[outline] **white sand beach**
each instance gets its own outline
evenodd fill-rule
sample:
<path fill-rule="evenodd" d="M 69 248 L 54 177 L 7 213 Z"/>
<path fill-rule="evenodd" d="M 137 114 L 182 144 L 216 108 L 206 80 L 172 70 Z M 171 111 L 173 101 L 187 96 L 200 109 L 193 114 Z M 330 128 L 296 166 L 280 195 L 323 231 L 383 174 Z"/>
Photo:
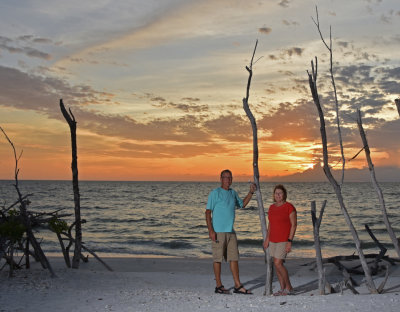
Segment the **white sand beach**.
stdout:
<path fill-rule="evenodd" d="M 245 287 L 252 290 L 253 295 L 221 295 L 213 293 L 215 285 L 211 259 L 175 258 L 152 258 L 140 257 L 102 258 L 115 270 L 111 272 L 91 256 L 88 263 L 82 263 L 79 270 L 66 268 L 62 258 L 53 257 L 49 259 L 58 277 L 52 278 L 47 270 L 43 270 L 38 263 L 33 263 L 30 270 L 16 270 L 14 278 L 8 278 L 8 270 L 0 271 L 0 311 L 175 311 L 355 311 L 399 311 L 400 303 L 400 265 L 391 266 L 390 275 L 383 294 L 371 295 L 363 284 L 357 288 L 361 295 L 355 295 L 347 288 L 342 294 L 318 295 L 318 276 L 312 265 L 303 266 L 313 259 L 288 259 L 286 263 L 296 295 L 276 297 L 263 295 L 265 278 L 265 267 L 263 259 L 245 258 L 240 260 L 240 272 L 241 280 Z M 341 273 L 332 265 L 326 265 L 327 279 L 334 284 L 343 279 Z M 223 283 L 228 288 L 234 287 L 228 264 L 223 263 Z M 377 287 L 383 279 L 383 276 L 374 277 Z M 273 286 L 275 290 L 279 289 L 278 281 L 274 278 Z"/>

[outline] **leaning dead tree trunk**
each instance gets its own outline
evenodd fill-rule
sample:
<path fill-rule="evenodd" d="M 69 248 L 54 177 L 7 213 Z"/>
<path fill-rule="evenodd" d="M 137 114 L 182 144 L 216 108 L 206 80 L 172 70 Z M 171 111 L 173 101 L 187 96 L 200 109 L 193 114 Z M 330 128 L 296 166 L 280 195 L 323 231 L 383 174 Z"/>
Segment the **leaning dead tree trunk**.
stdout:
<path fill-rule="evenodd" d="M 20 213 L 22 219 L 22 223 L 24 224 L 27 237 L 27 247 L 29 241 L 33 248 L 35 253 L 44 269 L 48 269 L 52 277 L 57 277 L 53 270 L 50 264 L 39 243 L 33 233 L 31 221 L 28 214 L 27 209 L 27 198 L 22 195 L 19 188 L 19 184 L 18 175 L 19 173 L 18 162 L 21 155 L 17 157 L 16 149 L 13 143 L 2 128 L 0 126 L 0 129 L 3 133 L 10 144 L 13 150 L 15 162 L 15 167 L 14 174 L 15 184 L 14 186 L 18 194 L 18 198 Z M 25 249 L 25 256 L 27 260 L 29 257 L 29 247 Z M 12 256 L 10 261 L 13 261 Z M 12 271 L 13 266 L 12 264 L 11 269 Z M 29 263 L 29 260 L 26 261 Z"/>
<path fill-rule="evenodd" d="M 360 109 L 357 109 L 357 123 L 360 134 L 363 144 L 367 162 L 371 177 L 371 181 L 378 196 L 382 213 L 383 218 L 386 228 L 391 239 L 398 256 L 400 259 L 400 250 L 399 243 L 395 234 L 388 218 L 383 195 L 382 191 L 377 181 L 374 168 L 370 154 L 370 150 L 364 129 L 362 123 L 361 113 Z"/>
<path fill-rule="evenodd" d="M 251 60 L 250 65 L 246 67 L 247 72 L 248 70 L 249 75 L 246 92 L 246 96 L 243 100 L 243 107 L 251 123 L 253 132 L 253 164 L 254 182 L 257 188 L 256 191 L 259 214 L 263 239 L 264 240 L 266 239 L 267 231 L 266 221 L 265 214 L 260 187 L 259 179 L 258 156 L 258 141 L 257 128 L 256 121 L 249 107 L 248 103 L 250 92 L 250 88 L 252 76 L 252 68 L 255 54 L 258 42 L 257 39 Z M 269 252 L 268 247 L 265 251 L 265 258 L 267 265 L 266 279 L 264 295 L 272 295 L 272 261 Z"/>
<path fill-rule="evenodd" d="M 78 179 L 77 153 L 76 132 L 76 123 L 75 118 L 70 109 L 68 114 L 63 103 L 62 99 L 60 99 L 60 108 L 64 117 L 70 127 L 71 137 L 72 157 L 71 170 L 72 168 L 73 182 L 74 201 L 75 207 L 75 242 L 74 255 L 72 261 L 72 268 L 79 268 L 81 253 L 82 245 L 81 247 L 82 237 L 81 225 L 80 204 L 80 197 Z"/>
<path fill-rule="evenodd" d="M 313 228 L 314 240 L 316 255 L 316 261 L 319 279 L 319 289 L 320 295 L 325 295 L 325 289 L 326 281 L 325 274 L 323 266 L 322 254 L 321 250 L 320 241 L 319 231 L 327 201 L 325 199 L 321 208 L 320 213 L 318 219 L 316 216 L 316 202 L 314 201 L 311 202 L 311 212 Z"/>
<path fill-rule="evenodd" d="M 312 73 L 311 75 L 307 70 L 307 72 L 309 79 L 309 83 L 314 103 L 316 106 L 318 111 L 320 122 L 320 130 L 322 142 L 323 152 L 323 162 L 324 164 L 323 169 L 326 176 L 328 180 L 334 189 L 343 214 L 352 234 L 356 247 L 359 257 L 361 263 L 364 271 L 368 288 L 371 293 L 377 293 L 377 290 L 373 281 L 367 262 L 365 258 L 357 232 L 352 222 L 345 205 L 342 194 L 341 188 L 333 176 L 329 165 L 328 158 L 327 137 L 326 132 L 324 115 L 322 109 L 320 102 L 319 97 L 317 86 L 317 57 L 315 57 L 315 69 L 313 61 L 311 61 Z"/>
<path fill-rule="evenodd" d="M 396 104 L 399 115 L 400 117 L 400 98 L 396 99 L 395 100 L 395 104 Z"/>
<path fill-rule="evenodd" d="M 377 293 L 377 291 L 366 260 L 363 252 L 358 234 L 353 224 L 346 208 L 342 194 L 342 183 L 340 185 L 333 176 L 329 164 L 329 160 L 324 116 L 320 102 L 317 86 L 317 57 L 315 57 L 315 69 L 313 61 L 311 61 L 312 73 L 311 75 L 307 70 L 309 81 L 309 83 L 313 99 L 318 111 L 320 122 L 320 128 L 323 151 L 323 160 L 324 164 L 323 169 L 326 176 L 334 189 L 343 214 L 348 225 L 357 249 L 358 255 L 365 274 L 367 286 L 371 293 Z M 333 75 L 332 62 L 332 36 L 330 31 L 330 47 L 326 44 L 321 33 L 319 25 L 318 11 L 316 7 L 317 21 L 314 21 L 317 27 L 323 42 L 330 52 L 331 78 Z M 344 162 L 343 150 L 340 133 L 339 137 L 342 153 L 342 162 Z M 332 78 L 332 84 L 336 93 L 335 81 Z M 343 183 L 343 175 L 344 167 L 342 168 L 342 181 Z M 338 105 L 336 105 L 336 110 L 338 114 Z M 340 124 L 337 125 L 340 131 Z M 337 120 L 339 120 L 339 116 L 337 116 Z"/>

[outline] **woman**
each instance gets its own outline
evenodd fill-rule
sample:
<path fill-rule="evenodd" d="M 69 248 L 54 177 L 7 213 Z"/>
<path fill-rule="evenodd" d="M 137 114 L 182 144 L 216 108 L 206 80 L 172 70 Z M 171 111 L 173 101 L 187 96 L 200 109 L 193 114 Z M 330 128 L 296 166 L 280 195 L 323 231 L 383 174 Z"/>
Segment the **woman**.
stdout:
<path fill-rule="evenodd" d="M 297 225 L 297 213 L 295 207 L 287 201 L 286 203 L 287 191 L 283 185 L 276 185 L 273 192 L 273 196 L 274 204 L 271 205 L 268 212 L 268 217 L 269 223 L 267 236 L 263 244 L 264 249 L 269 248 L 270 255 L 272 256 L 277 275 L 281 288 L 282 289 L 272 295 L 275 296 L 293 295 L 293 288 L 290 282 L 288 272 L 283 264 L 286 257 L 292 248 L 292 243 L 295 233 Z"/>

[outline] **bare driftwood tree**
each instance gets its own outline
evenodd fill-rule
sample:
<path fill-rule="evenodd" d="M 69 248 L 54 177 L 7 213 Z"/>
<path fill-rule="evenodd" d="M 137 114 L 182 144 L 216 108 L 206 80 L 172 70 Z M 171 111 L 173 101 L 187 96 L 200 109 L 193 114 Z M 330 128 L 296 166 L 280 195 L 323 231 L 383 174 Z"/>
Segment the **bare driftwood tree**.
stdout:
<path fill-rule="evenodd" d="M 311 65 L 312 73 L 310 74 L 307 70 L 310 88 L 314 103 L 316 106 L 318 111 L 320 122 L 320 128 L 323 151 L 323 164 L 324 162 L 323 170 L 328 180 L 334 189 L 342 212 L 349 227 L 354 241 L 365 276 L 368 289 L 372 293 L 378 293 L 371 275 L 371 273 L 364 255 L 356 228 L 355 228 L 345 205 L 342 193 L 342 184 L 338 184 L 331 171 L 329 164 L 329 160 L 328 147 L 324 114 L 320 102 L 317 85 L 317 80 L 318 64 L 317 57 L 315 57 L 315 68 L 312 60 Z M 331 61 L 330 63 L 331 67 L 331 77 L 333 76 L 332 61 L 332 34 L 330 30 L 330 43 L 329 47 L 325 42 L 321 33 L 319 25 L 318 11 L 316 7 L 317 21 L 314 21 L 317 27 L 321 37 L 325 45 L 330 51 Z M 336 90 L 334 78 L 332 81 L 333 89 Z M 338 112 L 338 105 L 336 105 L 337 114 Z M 344 163 L 344 158 L 342 153 L 342 160 Z M 336 119 L 340 119 L 338 115 Z M 339 137 L 339 138 L 341 142 L 341 137 Z M 342 142 L 341 144 L 341 150 L 342 148 Z M 342 174 L 342 180 L 343 178 L 343 172 Z M 339 129 L 340 131 L 340 124 Z"/>
<path fill-rule="evenodd" d="M 339 102 L 338 102 L 336 86 L 333 71 L 333 60 L 332 37 L 332 32 L 330 26 L 330 39 L 329 46 L 326 42 L 322 34 L 320 27 L 318 12 L 318 8 L 316 6 L 316 21 L 312 18 L 314 23 L 316 26 L 320 36 L 322 42 L 329 52 L 330 58 L 330 68 L 329 68 L 331 80 L 331 84 L 333 89 L 333 93 L 335 102 L 336 122 L 338 134 L 338 138 L 340 147 L 341 155 L 342 169 L 342 173 L 340 185 L 342 187 L 344 180 L 345 165 L 346 161 L 344 154 L 344 151 L 342 137 L 340 122 L 339 109 Z"/>
<path fill-rule="evenodd" d="M 10 144 L 13 150 L 14 157 L 15 163 L 14 176 L 15 182 L 14 186 L 18 195 L 19 211 L 19 216 L 21 220 L 24 227 L 24 231 L 26 234 L 26 242 L 25 255 L 28 266 L 29 266 L 29 243 L 31 244 L 34 250 L 35 255 L 38 259 L 44 269 L 48 269 L 52 277 L 56 276 L 49 262 L 42 249 L 33 232 L 32 228 L 32 224 L 30 215 L 27 210 L 27 206 L 29 203 L 28 196 L 23 196 L 19 188 L 19 179 L 18 181 L 19 170 L 18 163 L 22 153 L 18 157 L 17 155 L 15 147 L 13 143 L 1 126 L 0 129 L 3 133 L 6 139 Z M 10 275 L 12 275 L 13 266 L 13 258 L 14 242 L 12 242 L 11 247 L 11 258 Z"/>
<path fill-rule="evenodd" d="M 62 113 L 70 128 L 71 137 L 72 157 L 71 170 L 72 168 L 73 184 L 74 199 L 75 209 L 74 208 L 75 215 L 75 242 L 74 255 L 72 261 L 72 268 L 79 268 L 80 260 L 81 256 L 82 242 L 82 235 L 81 224 L 82 224 L 80 212 L 80 198 L 78 176 L 77 154 L 76 131 L 76 120 L 70 108 L 68 113 L 63 103 L 62 99 L 60 99 L 60 108 Z"/>
<path fill-rule="evenodd" d="M 320 103 L 317 86 L 317 58 L 315 58 L 315 68 L 313 60 L 311 63 L 312 71 L 311 75 L 308 71 L 309 83 L 314 102 L 317 108 L 319 114 L 320 124 L 320 129 L 322 141 L 323 151 L 323 162 L 324 164 L 323 169 L 326 176 L 328 180 L 333 187 L 340 205 L 342 212 L 349 227 L 355 243 L 358 254 L 364 270 L 367 283 L 369 289 L 371 293 L 377 293 L 377 291 L 371 276 L 370 271 L 362 250 L 360 240 L 356 230 L 347 211 L 342 194 L 341 188 L 332 174 L 329 164 L 328 160 L 329 158 L 327 144 L 327 138 L 325 126 L 325 121 L 323 112 Z"/>
<path fill-rule="evenodd" d="M 254 58 L 258 42 L 257 39 L 251 60 L 249 66 L 246 66 L 246 70 L 247 70 L 249 74 L 246 91 L 246 96 L 243 100 L 243 107 L 251 123 L 252 128 L 253 132 L 253 164 L 254 182 L 257 188 L 256 191 L 258 207 L 259 215 L 261 226 L 262 235 L 264 241 L 266 239 L 267 231 L 265 212 L 263 204 L 261 190 L 260 191 L 258 160 L 259 153 L 258 152 L 258 141 L 257 128 L 256 121 L 249 107 L 248 101 L 250 94 L 250 89 L 253 72 L 253 66 L 258 60 L 254 63 Z M 264 295 L 272 295 L 272 277 L 273 275 L 272 262 L 271 258 L 269 254 L 269 247 L 265 251 L 265 258 L 267 266 L 266 279 Z"/>
<path fill-rule="evenodd" d="M 324 199 L 318 218 L 316 216 L 316 202 L 314 201 L 311 202 L 311 212 L 313 228 L 314 240 L 315 247 L 316 253 L 316 261 L 319 279 L 319 289 L 320 295 L 325 295 L 325 289 L 326 281 L 321 249 L 319 231 L 327 201 Z"/>
<path fill-rule="evenodd" d="M 366 135 L 363 127 L 360 109 L 357 109 L 357 123 L 360 134 L 362 140 L 367 162 L 370 173 L 371 181 L 378 196 L 382 213 L 382 215 L 386 228 L 391 239 L 398 256 L 400 259 L 400 249 L 398 240 L 395 234 L 388 217 L 387 214 L 384 198 L 382 191 L 377 181 L 376 177 L 373 163 L 371 158 L 370 151 Z"/>
<path fill-rule="evenodd" d="M 396 99 L 395 98 L 395 103 L 400 117 L 400 98 Z"/>

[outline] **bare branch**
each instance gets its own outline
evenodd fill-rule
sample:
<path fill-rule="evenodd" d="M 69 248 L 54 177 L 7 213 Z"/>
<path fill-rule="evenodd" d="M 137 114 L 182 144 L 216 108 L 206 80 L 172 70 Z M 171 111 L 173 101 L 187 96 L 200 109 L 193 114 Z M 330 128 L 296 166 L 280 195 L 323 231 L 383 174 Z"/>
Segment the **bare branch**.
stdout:
<path fill-rule="evenodd" d="M 361 150 L 357 152 L 352 158 L 348 159 L 348 162 L 350 162 L 350 161 L 355 159 L 364 149 L 366 147 L 364 147 L 360 149 Z"/>
<path fill-rule="evenodd" d="M 395 104 L 396 104 L 399 115 L 400 117 L 400 98 L 396 99 L 395 100 Z"/>

